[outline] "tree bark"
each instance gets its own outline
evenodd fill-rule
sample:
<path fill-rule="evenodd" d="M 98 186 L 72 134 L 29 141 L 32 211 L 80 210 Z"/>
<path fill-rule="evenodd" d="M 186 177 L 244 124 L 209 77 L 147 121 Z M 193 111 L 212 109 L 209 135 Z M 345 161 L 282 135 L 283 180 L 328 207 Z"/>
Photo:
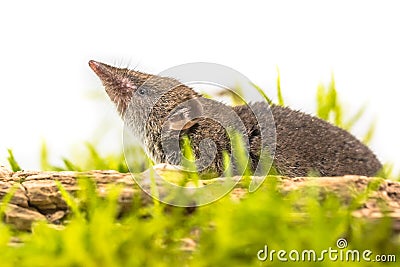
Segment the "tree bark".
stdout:
<path fill-rule="evenodd" d="M 153 199 L 138 186 L 130 173 L 121 173 L 111 170 L 95 170 L 87 172 L 79 172 L 23 171 L 13 172 L 0 166 L 0 201 L 15 185 L 16 189 L 4 212 L 4 221 L 20 230 L 30 230 L 33 222 L 41 220 L 56 224 L 61 224 L 70 211 L 57 186 L 56 181 L 59 181 L 66 190 L 73 195 L 79 190 L 78 180 L 85 176 L 95 182 L 98 194 L 103 197 L 107 191 L 107 184 L 119 184 L 123 187 L 118 201 L 122 214 L 137 207 L 133 206 L 133 198 L 139 196 L 141 206 L 152 205 Z M 357 210 L 353 211 L 353 216 L 366 218 L 374 220 L 387 216 L 393 218 L 393 227 L 394 231 L 400 231 L 400 182 L 360 176 L 345 176 L 341 177 L 301 177 L 292 179 L 280 177 L 278 181 L 278 190 L 284 193 L 314 187 L 318 188 L 318 197 L 323 199 L 327 192 L 332 192 L 338 195 L 345 203 L 349 203 L 355 193 L 364 192 L 370 184 L 377 184 L 377 188 L 370 193 Z M 248 191 L 244 182 L 239 182 L 230 193 L 230 197 L 240 199 L 247 196 Z M 218 179 L 199 181 L 204 184 L 212 182 L 222 182 L 224 178 L 216 178 Z M 252 177 L 252 179 L 264 179 L 261 177 Z M 383 211 L 381 203 L 385 203 Z M 137 175 L 145 175 L 145 172 Z"/>

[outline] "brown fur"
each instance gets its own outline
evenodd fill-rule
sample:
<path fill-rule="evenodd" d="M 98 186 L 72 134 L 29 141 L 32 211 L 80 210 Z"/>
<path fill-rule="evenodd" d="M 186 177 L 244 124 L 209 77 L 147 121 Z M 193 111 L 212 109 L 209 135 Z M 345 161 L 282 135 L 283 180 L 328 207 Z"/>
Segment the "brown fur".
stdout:
<path fill-rule="evenodd" d="M 216 101 L 206 99 L 185 85 L 174 79 L 152 75 L 126 69 L 120 69 L 101 63 L 90 61 L 89 64 L 102 81 L 108 94 L 117 107 L 126 124 L 141 141 L 148 155 L 157 163 L 168 163 L 177 165 L 181 163 L 181 153 L 174 148 L 174 144 L 180 144 L 184 134 L 188 136 L 191 142 L 194 153 L 198 160 L 198 168 L 204 173 L 212 173 L 221 174 L 224 170 L 222 155 L 223 151 L 231 152 L 231 142 L 224 126 L 230 123 L 239 129 L 239 123 L 235 121 L 230 121 L 234 116 L 229 112 L 234 112 L 239 117 L 245 128 L 240 131 L 248 141 L 249 147 L 250 167 L 254 171 L 259 161 L 261 146 L 266 146 L 271 152 L 275 148 L 274 143 L 276 137 L 276 148 L 273 160 L 274 167 L 283 175 L 291 177 L 300 176 L 306 176 L 312 173 L 324 176 L 339 176 L 350 174 L 373 176 L 383 167 L 371 150 L 348 132 L 320 119 L 286 107 L 272 105 L 266 108 L 272 112 L 273 118 L 262 113 L 265 109 L 265 103 L 257 103 L 234 107 L 230 107 Z M 276 127 L 261 128 L 253 112 L 261 115 L 258 119 Z M 188 122 L 182 120 L 194 114 L 201 115 Z M 221 114 L 218 122 L 209 117 L 214 114 Z M 176 117 L 169 117 L 178 107 L 178 111 Z M 261 138 L 261 133 L 268 139 L 266 143 Z M 177 124 L 182 131 L 177 131 Z M 237 165 L 232 168 L 237 172 Z M 191 104 L 185 105 L 188 100 Z"/>

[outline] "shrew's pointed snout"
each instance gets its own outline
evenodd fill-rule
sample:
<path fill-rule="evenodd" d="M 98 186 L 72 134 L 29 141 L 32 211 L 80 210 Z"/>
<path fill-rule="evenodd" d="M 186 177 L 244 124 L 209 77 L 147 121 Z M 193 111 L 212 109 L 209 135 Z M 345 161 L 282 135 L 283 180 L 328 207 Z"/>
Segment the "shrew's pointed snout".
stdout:
<path fill-rule="evenodd" d="M 102 63 L 92 60 L 89 61 L 89 66 L 91 67 L 93 71 L 96 71 L 99 67 L 101 63 L 102 65 Z"/>
<path fill-rule="evenodd" d="M 104 81 L 112 75 L 113 69 L 115 69 L 115 68 L 106 64 L 92 60 L 90 60 L 89 63 L 90 68 L 91 68 L 102 81 Z"/>
<path fill-rule="evenodd" d="M 120 114 L 124 114 L 126 109 L 131 101 L 132 94 L 137 88 L 136 84 L 130 80 L 129 75 L 128 69 L 122 69 L 111 66 L 91 59 L 88 63 L 90 67 L 100 79 L 104 87 L 111 100 L 115 103 Z"/>

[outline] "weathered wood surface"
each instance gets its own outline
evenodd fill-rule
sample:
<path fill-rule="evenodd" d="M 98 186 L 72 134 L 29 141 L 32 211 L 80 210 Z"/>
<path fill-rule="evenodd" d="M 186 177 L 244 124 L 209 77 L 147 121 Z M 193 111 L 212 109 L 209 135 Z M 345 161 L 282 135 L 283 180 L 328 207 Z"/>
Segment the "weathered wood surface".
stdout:
<path fill-rule="evenodd" d="M 0 166 L 0 201 L 15 184 L 17 188 L 5 211 L 4 222 L 14 225 L 19 230 L 29 230 L 33 222 L 43 220 L 53 223 L 61 223 L 68 213 L 68 207 L 57 187 L 56 181 L 60 182 L 67 191 L 73 194 L 79 190 L 77 182 L 80 177 L 90 177 L 97 185 L 98 194 L 104 195 L 109 184 L 121 184 L 123 188 L 119 200 L 121 212 L 125 212 L 136 207 L 132 206 L 134 196 L 140 195 L 140 205 L 152 205 L 153 199 L 140 189 L 131 175 L 114 171 L 91 171 L 83 173 L 73 172 L 56 172 L 28 171 L 12 172 Z M 305 188 L 311 186 L 319 188 L 322 195 L 326 192 L 334 192 L 345 201 L 350 200 L 355 193 L 364 191 L 371 182 L 379 182 L 379 188 L 368 197 L 358 210 L 353 213 L 354 216 L 375 219 L 381 218 L 385 215 L 394 218 L 393 223 L 394 230 L 400 231 L 400 182 L 359 176 L 345 176 L 339 177 L 297 178 L 293 179 L 283 178 L 279 179 L 279 188 L 284 193 Z M 247 195 L 247 188 L 239 182 L 231 193 L 231 197 L 241 198 Z M 382 203 L 385 203 L 385 207 L 382 211 Z M 224 178 L 218 178 L 216 182 L 220 181 Z M 209 183 L 209 180 L 204 182 Z"/>

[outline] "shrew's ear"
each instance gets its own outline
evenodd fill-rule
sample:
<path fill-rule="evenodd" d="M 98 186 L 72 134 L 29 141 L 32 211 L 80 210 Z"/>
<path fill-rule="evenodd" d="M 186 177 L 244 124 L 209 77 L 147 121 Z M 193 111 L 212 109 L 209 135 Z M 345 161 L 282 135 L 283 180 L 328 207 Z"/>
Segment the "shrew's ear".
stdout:
<path fill-rule="evenodd" d="M 166 122 L 166 126 L 171 130 L 184 130 L 188 129 L 197 123 L 203 113 L 203 108 L 201 104 L 198 99 L 191 99 L 177 106 L 170 114 Z"/>

